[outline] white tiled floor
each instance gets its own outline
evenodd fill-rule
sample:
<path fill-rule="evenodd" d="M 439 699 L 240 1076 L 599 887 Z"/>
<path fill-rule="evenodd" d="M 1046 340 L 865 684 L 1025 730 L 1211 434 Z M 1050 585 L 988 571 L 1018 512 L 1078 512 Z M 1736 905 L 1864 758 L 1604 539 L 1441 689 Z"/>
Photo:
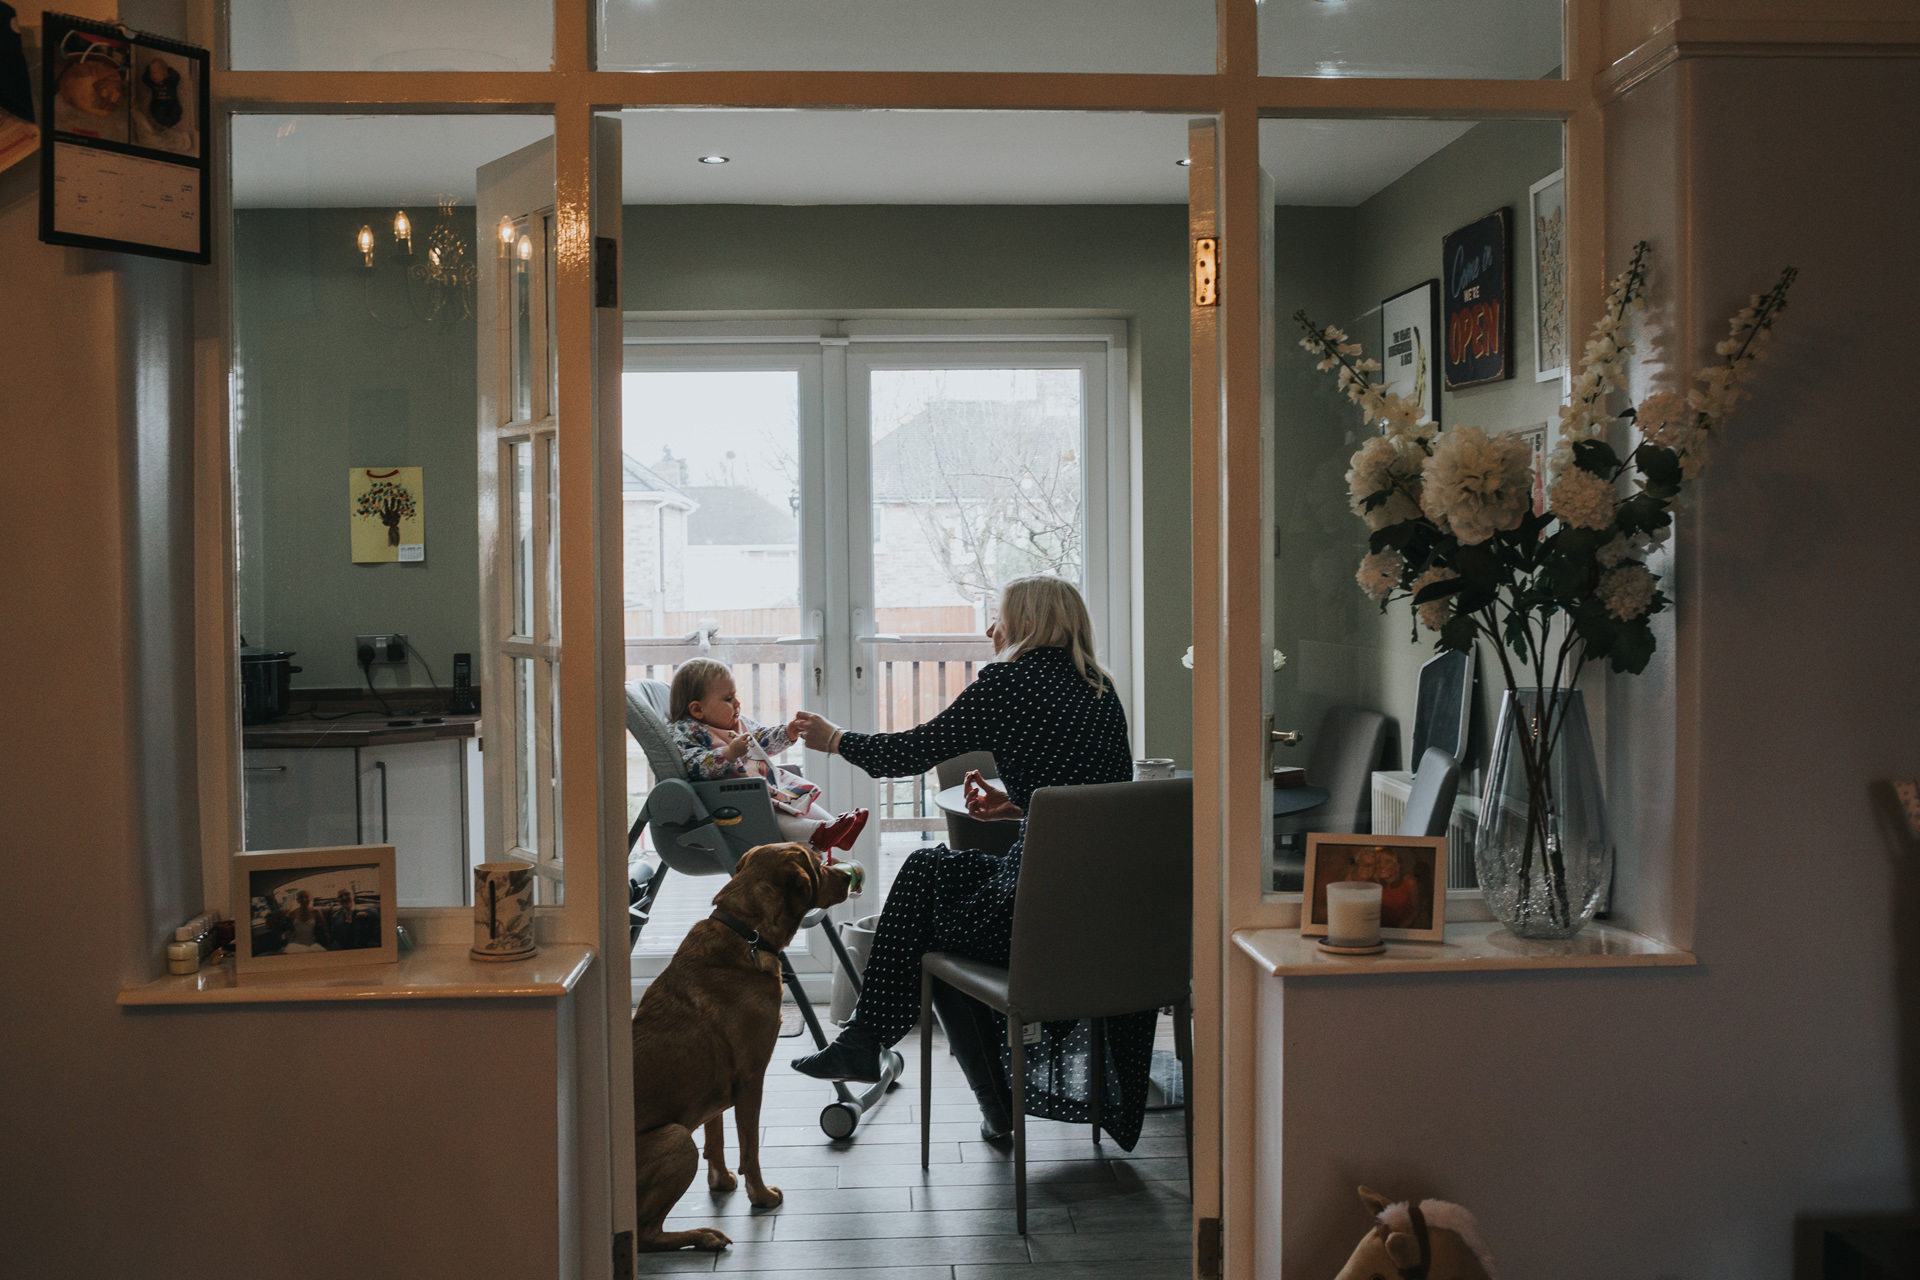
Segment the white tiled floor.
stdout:
<path fill-rule="evenodd" d="M 980 1140 L 977 1109 L 957 1065 L 936 1039 L 933 1103 L 933 1164 L 923 1171 L 919 1162 L 918 1034 L 899 1045 L 908 1062 L 906 1077 L 845 1142 L 830 1142 L 818 1127 L 819 1112 L 832 1098 L 831 1087 L 792 1072 L 789 1060 L 812 1049 L 807 1037 L 781 1039 L 769 1068 L 762 1120 L 762 1162 L 769 1182 L 782 1188 L 786 1202 L 769 1212 L 752 1210 L 744 1191 L 710 1194 L 702 1172 L 667 1222 L 670 1230 L 710 1224 L 728 1233 L 735 1243 L 723 1252 L 640 1255 L 641 1275 L 707 1272 L 797 1280 L 855 1275 L 861 1280 L 1172 1280 L 1188 1275 L 1191 1201 L 1180 1111 L 1151 1112 L 1134 1153 L 1121 1152 L 1110 1138 L 1096 1148 L 1085 1126 L 1030 1119 L 1028 1129 L 1029 1235 L 1015 1231 L 1011 1151 Z M 729 1165 L 737 1166 L 737 1148 L 728 1116 Z M 1171 1045 L 1170 1029 L 1162 1018 L 1161 1038 Z"/>

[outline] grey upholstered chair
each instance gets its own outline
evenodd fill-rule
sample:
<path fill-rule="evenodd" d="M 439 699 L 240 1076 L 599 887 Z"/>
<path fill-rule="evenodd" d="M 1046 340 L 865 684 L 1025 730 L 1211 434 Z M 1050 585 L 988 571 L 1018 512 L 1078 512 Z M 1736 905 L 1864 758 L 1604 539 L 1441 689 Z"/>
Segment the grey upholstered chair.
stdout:
<path fill-rule="evenodd" d="M 976 850 L 998 855 L 1006 854 L 1020 834 L 1018 822 L 985 822 L 966 816 L 947 813 L 945 817 L 949 848 Z M 942 790 L 962 784 L 968 771 L 977 770 L 987 779 L 998 778 L 997 766 L 990 752 L 981 751 L 964 754 L 936 765 L 937 786 Z"/>
<path fill-rule="evenodd" d="M 1101 1018 L 1173 1005 L 1177 1053 L 1182 1067 L 1189 1160 L 1191 1156 L 1190 1022 L 1192 903 L 1192 784 L 1190 778 L 1040 789 L 1030 801 L 1013 923 L 1009 965 L 1005 969 L 950 953 L 929 953 L 922 958 L 922 1167 L 930 1158 L 932 982 L 940 980 L 1008 1016 L 1018 1230 L 1026 1233 L 1024 1024 L 1094 1019 L 1091 1101 L 1094 1142 L 1099 1142 L 1101 1090 L 1105 1075 Z"/>
<path fill-rule="evenodd" d="M 1459 779 L 1459 764 L 1450 754 L 1438 748 L 1427 748 L 1419 762 L 1397 834 L 1403 836 L 1433 837 L 1447 835 Z"/>

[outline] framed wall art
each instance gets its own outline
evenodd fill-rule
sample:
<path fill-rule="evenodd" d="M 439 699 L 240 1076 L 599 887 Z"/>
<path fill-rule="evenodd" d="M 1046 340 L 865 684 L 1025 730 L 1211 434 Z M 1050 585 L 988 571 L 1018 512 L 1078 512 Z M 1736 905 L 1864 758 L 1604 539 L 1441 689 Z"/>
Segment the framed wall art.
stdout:
<path fill-rule="evenodd" d="M 1532 287 L 1535 380 L 1543 382 L 1563 378 L 1567 371 L 1566 246 L 1565 171 L 1560 169 L 1530 187 Z"/>
<path fill-rule="evenodd" d="M 1514 377 L 1511 356 L 1512 338 L 1510 209 L 1502 208 L 1443 237 L 1443 300 L 1445 388 L 1455 390 Z"/>
<path fill-rule="evenodd" d="M 1440 281 L 1432 278 L 1381 302 L 1383 368 L 1382 376 L 1390 392 L 1418 399 L 1420 410 L 1419 422 L 1441 423 L 1441 406 L 1437 335 L 1440 331 Z"/>
<path fill-rule="evenodd" d="M 244 973 L 398 962 L 395 848 L 391 845 L 368 845 L 239 853 L 231 856 L 231 887 L 237 970 Z"/>

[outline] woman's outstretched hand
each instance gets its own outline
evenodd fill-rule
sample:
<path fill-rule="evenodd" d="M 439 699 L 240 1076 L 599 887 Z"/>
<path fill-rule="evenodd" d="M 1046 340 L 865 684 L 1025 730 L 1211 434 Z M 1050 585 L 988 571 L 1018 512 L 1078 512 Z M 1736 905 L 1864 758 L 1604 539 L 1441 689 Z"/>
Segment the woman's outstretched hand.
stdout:
<path fill-rule="evenodd" d="M 963 781 L 965 803 L 970 816 L 979 821 L 1000 821 L 1017 820 L 1024 817 L 1024 811 L 1010 800 L 1004 792 L 988 785 L 977 769 L 967 773 Z"/>
<path fill-rule="evenodd" d="M 839 730 L 833 723 L 813 713 L 801 711 L 794 718 L 793 725 L 797 727 L 807 748 L 823 752 L 828 752 Z"/>

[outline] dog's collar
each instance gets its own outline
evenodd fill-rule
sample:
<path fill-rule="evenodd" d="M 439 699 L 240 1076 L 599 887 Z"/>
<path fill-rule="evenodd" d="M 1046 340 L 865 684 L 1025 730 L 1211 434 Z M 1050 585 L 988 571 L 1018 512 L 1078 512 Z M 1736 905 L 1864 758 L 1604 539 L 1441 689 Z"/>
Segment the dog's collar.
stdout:
<path fill-rule="evenodd" d="M 738 935 L 748 944 L 750 957 L 756 969 L 760 969 L 759 954 L 762 948 L 771 949 L 758 931 L 753 929 L 736 917 L 722 909 L 715 908 L 709 918 L 722 924 Z"/>

